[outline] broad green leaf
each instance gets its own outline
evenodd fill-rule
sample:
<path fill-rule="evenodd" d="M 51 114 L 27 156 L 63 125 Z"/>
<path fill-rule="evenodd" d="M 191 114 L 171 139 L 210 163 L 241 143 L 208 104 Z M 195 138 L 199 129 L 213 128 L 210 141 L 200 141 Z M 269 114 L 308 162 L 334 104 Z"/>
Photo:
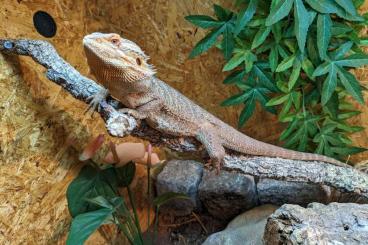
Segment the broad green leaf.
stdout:
<path fill-rule="evenodd" d="M 271 8 L 270 14 L 269 15 L 266 20 L 266 26 L 270 26 L 274 24 L 288 15 L 291 9 L 293 4 L 293 0 L 279 0 L 275 7 Z"/>
<path fill-rule="evenodd" d="M 352 67 L 356 68 L 364 65 L 368 65 L 368 55 L 364 54 L 360 54 L 358 53 L 349 56 L 341 60 L 335 61 L 336 64 L 340 66 L 347 67 Z"/>
<path fill-rule="evenodd" d="M 108 183 L 116 183 L 116 175 L 113 168 L 110 168 L 102 171 L 94 169 L 94 168 L 88 165 L 83 167 L 79 174 L 77 178 L 74 179 L 68 187 L 67 192 L 68 207 L 72 217 L 76 217 L 77 215 L 96 208 L 92 206 L 88 203 L 86 199 L 90 199 L 99 196 L 103 196 L 107 198 L 111 198 L 117 195 Z M 114 188 L 117 186 L 113 186 Z"/>
<path fill-rule="evenodd" d="M 346 12 L 354 16 L 357 15 L 357 12 L 355 7 L 352 1 L 350 0 L 335 0 L 335 2 L 341 6 Z"/>
<path fill-rule="evenodd" d="M 294 15 L 295 21 L 294 30 L 298 43 L 299 49 L 303 54 L 306 41 L 308 30 L 311 23 L 310 16 L 309 12 L 306 9 L 302 1 L 303 0 L 294 0 Z"/>
<path fill-rule="evenodd" d="M 261 27 L 254 37 L 253 42 L 251 48 L 251 49 L 255 49 L 256 48 L 264 42 L 269 34 L 271 30 L 271 27 Z"/>
<path fill-rule="evenodd" d="M 290 68 L 293 64 L 296 57 L 297 56 L 294 55 L 290 56 L 283 60 L 278 66 L 276 70 L 276 72 L 281 72 L 286 70 Z"/>
<path fill-rule="evenodd" d="M 279 105 L 283 103 L 290 98 L 290 94 L 285 94 L 287 95 L 283 95 L 270 99 L 266 104 L 266 106 L 274 106 Z"/>
<path fill-rule="evenodd" d="M 219 28 L 212 31 L 208 34 L 201 40 L 198 42 L 191 52 L 189 56 L 189 58 L 193 58 L 196 56 L 201 54 L 211 48 L 215 43 L 219 35 L 223 32 L 226 27 L 226 25 L 224 25 Z"/>
<path fill-rule="evenodd" d="M 246 50 L 245 52 L 240 52 L 235 54 L 225 65 L 222 71 L 229 71 L 235 68 L 242 63 L 245 59 L 246 58 L 245 54 Z"/>
<path fill-rule="evenodd" d="M 258 0 L 250 0 L 250 1 L 246 9 L 243 9 L 238 15 L 235 27 L 234 34 L 237 35 L 239 34 L 241 30 L 245 27 L 250 20 L 251 20 L 255 13 L 257 8 Z"/>
<path fill-rule="evenodd" d="M 364 104 L 364 99 L 362 94 L 362 90 L 359 83 L 355 77 L 354 75 L 347 71 L 343 68 L 338 67 L 338 73 L 340 81 L 345 88 L 359 103 Z"/>
<path fill-rule="evenodd" d="M 225 29 L 223 33 L 222 50 L 224 54 L 225 59 L 228 60 L 229 60 L 231 56 L 234 49 L 234 37 L 232 32 L 232 28 L 231 24 L 226 24 L 226 25 Z"/>
<path fill-rule="evenodd" d="M 101 208 L 103 209 L 96 210 L 91 212 L 80 214 L 72 220 L 71 226 L 66 243 L 68 245 L 83 245 L 90 235 L 96 230 L 104 223 L 106 219 L 110 217 L 113 211 L 107 208 Z"/>
<path fill-rule="evenodd" d="M 239 117 L 238 127 L 241 127 L 252 115 L 255 109 L 255 105 L 256 105 L 254 97 L 254 93 L 252 93 L 252 95 L 250 99 L 248 100 L 243 109 Z"/>
<path fill-rule="evenodd" d="M 128 187 L 131 183 L 133 180 L 135 175 L 136 167 L 134 162 L 130 162 L 124 165 L 125 166 L 115 168 L 116 173 L 117 171 L 118 185 L 120 187 Z"/>
<path fill-rule="evenodd" d="M 353 45 L 353 42 L 349 41 L 343 44 L 338 48 L 334 51 L 330 53 L 331 59 L 335 60 L 340 59 L 342 59 L 347 52 L 350 51 Z"/>
<path fill-rule="evenodd" d="M 101 196 L 97 196 L 97 197 L 87 199 L 85 199 L 89 202 L 93 204 L 95 204 L 101 207 L 111 209 L 115 208 L 113 206 L 105 197 Z"/>
<path fill-rule="evenodd" d="M 153 204 L 158 208 L 159 208 L 164 204 L 170 201 L 170 200 L 179 199 L 190 199 L 186 194 L 173 192 L 167 192 L 163 194 L 159 196 L 158 196 L 153 200 Z"/>
<path fill-rule="evenodd" d="M 337 69 L 335 65 L 333 63 L 330 67 L 329 73 L 325 80 L 323 84 L 322 91 L 322 101 L 321 99 L 322 105 L 325 105 L 331 97 L 336 88 L 337 84 Z"/>
<path fill-rule="evenodd" d="M 230 84 L 238 82 L 243 81 L 244 75 L 247 73 L 243 70 L 239 70 L 235 71 L 228 76 L 226 78 L 223 82 L 225 84 Z"/>
<path fill-rule="evenodd" d="M 295 61 L 294 63 L 292 72 L 289 79 L 288 86 L 289 91 L 291 91 L 294 87 L 296 83 L 298 80 L 300 73 L 301 67 L 301 63 L 299 61 Z"/>
<path fill-rule="evenodd" d="M 336 15 L 342 18 L 350 21 L 361 22 L 365 20 L 363 17 L 357 14 L 356 15 L 352 15 L 344 10 L 342 7 L 338 7 L 336 13 Z"/>
<path fill-rule="evenodd" d="M 231 16 L 231 12 L 229 10 L 225 9 L 219 5 L 215 4 L 213 5 L 215 13 L 215 14 L 220 21 L 225 21 L 229 20 L 229 19 Z"/>
<path fill-rule="evenodd" d="M 221 106 L 229 106 L 239 104 L 245 101 L 250 95 L 249 93 L 243 92 L 242 93 L 232 96 L 221 103 Z"/>
<path fill-rule="evenodd" d="M 315 10 L 321 13 L 327 13 L 325 14 L 336 13 L 337 11 L 337 7 L 335 2 L 333 1 L 335 0 L 306 0 L 307 3 Z"/>
<path fill-rule="evenodd" d="M 311 80 L 314 80 L 313 76 L 314 68 L 314 67 L 312 63 L 308 58 L 304 58 L 304 60 L 302 62 L 302 68 L 303 70 Z"/>
<path fill-rule="evenodd" d="M 226 23 L 223 21 L 218 21 L 209 16 L 203 15 L 188 15 L 190 16 L 186 16 L 185 19 L 195 25 L 205 29 L 210 28 L 218 28 L 222 26 L 222 25 Z"/>
<path fill-rule="evenodd" d="M 315 70 L 312 75 L 314 77 L 320 76 L 325 74 L 329 72 L 330 68 L 331 65 L 333 65 L 329 62 L 325 62 L 323 63 L 315 69 Z"/>
<path fill-rule="evenodd" d="M 329 44 L 331 36 L 331 32 L 332 22 L 330 16 L 327 14 L 320 14 L 318 15 L 317 24 L 317 45 L 319 53 L 319 55 L 322 60 L 325 60 L 326 56 L 326 54 Z"/>
<path fill-rule="evenodd" d="M 272 48 L 271 46 L 271 50 L 269 56 L 269 62 L 271 70 L 273 73 L 276 69 L 278 64 L 278 51 L 277 47 L 273 46 Z"/>

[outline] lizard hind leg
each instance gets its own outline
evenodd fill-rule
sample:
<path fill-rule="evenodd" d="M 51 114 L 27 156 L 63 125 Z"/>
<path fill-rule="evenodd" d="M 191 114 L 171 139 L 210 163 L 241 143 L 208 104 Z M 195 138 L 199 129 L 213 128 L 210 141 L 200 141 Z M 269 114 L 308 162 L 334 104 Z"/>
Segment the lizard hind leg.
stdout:
<path fill-rule="evenodd" d="M 196 139 L 201 142 L 204 147 L 206 150 L 211 160 L 210 160 L 212 165 L 216 168 L 217 172 L 218 173 L 219 173 L 221 165 L 223 161 L 225 154 L 225 150 L 221 142 L 221 140 L 216 133 L 215 129 L 214 129 L 210 127 L 206 127 L 200 129 L 195 136 Z"/>

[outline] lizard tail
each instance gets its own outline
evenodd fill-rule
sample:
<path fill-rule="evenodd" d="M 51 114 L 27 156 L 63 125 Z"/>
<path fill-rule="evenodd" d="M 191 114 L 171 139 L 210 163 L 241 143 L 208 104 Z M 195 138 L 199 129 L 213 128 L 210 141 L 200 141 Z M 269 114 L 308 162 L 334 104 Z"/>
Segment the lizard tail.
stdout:
<path fill-rule="evenodd" d="M 334 165 L 347 167 L 348 165 L 337 160 L 333 158 L 317 154 L 301 152 L 296 151 L 287 149 L 266 143 L 256 140 L 237 131 L 233 134 L 230 133 L 222 136 L 223 141 L 223 145 L 227 148 L 245 154 L 264 156 L 277 157 L 288 159 L 298 160 L 313 161 L 321 161 L 330 163 Z"/>

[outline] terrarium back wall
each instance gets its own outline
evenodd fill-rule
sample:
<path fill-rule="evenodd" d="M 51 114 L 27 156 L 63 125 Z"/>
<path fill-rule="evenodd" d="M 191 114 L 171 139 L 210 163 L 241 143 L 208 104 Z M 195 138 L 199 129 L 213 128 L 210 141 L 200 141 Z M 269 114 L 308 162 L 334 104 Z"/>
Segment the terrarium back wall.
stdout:
<path fill-rule="evenodd" d="M 90 137 L 106 132 L 103 123 L 96 114 L 93 118 L 82 113 L 87 105 L 75 100 L 60 88 L 43 77 L 44 69 L 27 57 L 5 57 L 0 54 L 0 219 L 0 244 L 15 244 L 36 242 L 43 243 L 51 243 L 63 236 L 70 220 L 66 204 L 65 191 L 70 181 L 78 172 L 81 166 L 77 161 L 77 153 L 69 149 L 68 145 L 83 146 Z M 34 0 L 1 0 L 0 9 L 0 37 L 17 38 L 46 39 L 37 33 L 33 25 L 32 16 L 38 10 L 46 11 L 55 19 L 57 26 L 57 34 L 49 40 L 63 57 L 83 74 L 90 77 L 81 42 L 84 35 L 93 32 L 116 32 L 138 43 L 151 57 L 151 62 L 156 66 L 159 77 L 231 125 L 236 126 L 240 108 L 232 107 L 223 108 L 219 106 L 220 102 L 237 92 L 235 88 L 221 84 L 225 74 L 221 72 L 223 61 L 221 54 L 213 50 L 193 60 L 187 58 L 190 51 L 196 42 L 205 35 L 184 20 L 184 16 L 191 14 L 211 14 L 213 3 L 220 3 L 228 6 L 232 1 L 194 0 L 138 0 L 77 0 Z M 265 112 L 257 112 L 242 130 L 252 137 L 268 142 L 275 143 L 282 128 L 276 121 L 275 117 Z M 367 129 L 353 136 L 356 145 L 367 148 L 368 128 L 368 108 L 359 107 L 364 112 L 353 120 Z M 361 69 L 357 71 L 359 79 L 367 84 L 368 70 Z M 357 162 L 367 159 L 368 154 L 364 153 L 354 157 Z M 95 243 L 104 241 L 98 234 L 92 238 Z M 367 100 L 368 94 L 364 93 Z"/>

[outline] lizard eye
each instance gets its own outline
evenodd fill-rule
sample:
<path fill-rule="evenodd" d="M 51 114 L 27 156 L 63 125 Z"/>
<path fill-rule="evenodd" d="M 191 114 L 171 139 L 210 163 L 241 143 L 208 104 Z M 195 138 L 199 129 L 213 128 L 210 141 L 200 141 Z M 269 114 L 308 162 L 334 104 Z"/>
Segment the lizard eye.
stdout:
<path fill-rule="evenodd" d="M 143 63 L 142 62 L 140 58 L 136 58 L 136 62 L 139 66 Z"/>
<path fill-rule="evenodd" d="M 119 43 L 119 39 L 115 38 L 113 38 L 112 40 L 111 38 L 111 43 L 115 45 L 117 45 Z"/>

